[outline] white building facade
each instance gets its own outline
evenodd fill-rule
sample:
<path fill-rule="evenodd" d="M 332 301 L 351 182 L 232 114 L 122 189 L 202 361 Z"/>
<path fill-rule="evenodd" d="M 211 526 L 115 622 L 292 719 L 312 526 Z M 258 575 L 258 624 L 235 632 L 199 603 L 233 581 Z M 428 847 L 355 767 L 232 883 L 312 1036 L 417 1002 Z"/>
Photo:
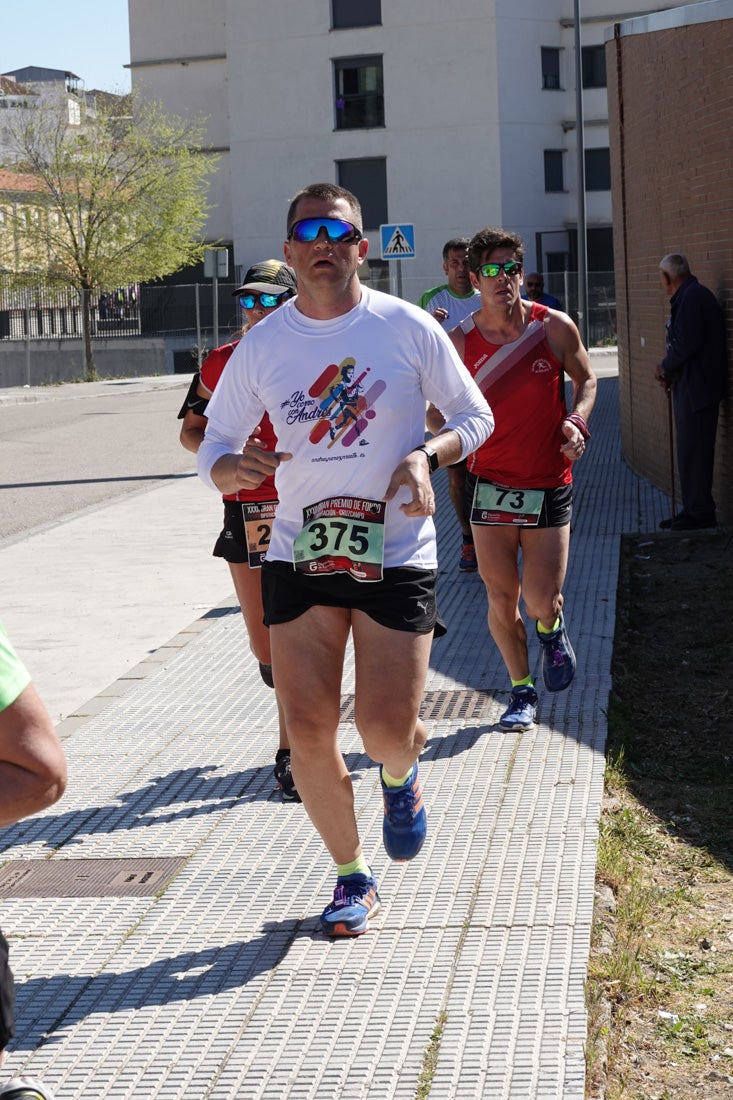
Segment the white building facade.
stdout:
<path fill-rule="evenodd" d="M 500 225 L 520 233 L 526 245 L 526 266 L 550 273 L 576 270 L 578 225 L 574 0 L 350 0 L 206 0 L 129 0 L 132 83 L 137 92 L 159 101 L 168 113 L 206 116 L 207 144 L 221 156 L 210 194 L 209 240 L 233 245 L 235 261 L 242 270 L 257 259 L 281 253 L 288 199 L 304 184 L 321 180 L 338 182 L 354 191 L 362 202 L 370 248 L 369 280 L 388 286 L 387 262 L 380 260 L 380 224 L 414 224 L 416 257 L 401 262 L 403 296 L 414 301 L 430 286 L 442 281 L 442 245 L 453 236 L 470 236 L 485 224 Z M 609 271 L 612 265 L 610 170 L 605 77 L 604 33 L 617 19 L 682 5 L 683 0 L 643 5 L 630 0 L 580 0 L 588 271 Z"/>

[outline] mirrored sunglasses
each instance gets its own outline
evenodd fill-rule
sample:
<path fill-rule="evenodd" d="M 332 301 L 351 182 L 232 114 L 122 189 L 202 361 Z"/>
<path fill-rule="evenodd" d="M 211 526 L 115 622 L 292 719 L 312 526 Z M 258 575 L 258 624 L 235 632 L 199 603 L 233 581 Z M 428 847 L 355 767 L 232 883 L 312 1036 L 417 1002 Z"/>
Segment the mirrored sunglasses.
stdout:
<path fill-rule="evenodd" d="M 321 230 L 324 229 L 330 243 L 350 243 L 362 239 L 362 233 L 353 223 L 344 220 L 329 218 L 306 218 L 297 221 L 292 225 L 288 233 L 288 240 L 294 240 L 300 243 L 313 243 L 318 237 Z"/>
<path fill-rule="evenodd" d="M 282 303 L 288 293 L 286 290 L 278 293 L 246 293 L 240 296 L 239 301 L 242 308 L 247 309 L 253 309 L 258 302 L 262 308 L 269 309 L 274 308 Z"/>
<path fill-rule="evenodd" d="M 478 268 L 481 275 L 488 278 L 496 278 L 502 270 L 507 278 L 511 278 L 521 273 L 522 269 L 522 264 L 516 261 L 509 261 L 503 264 L 495 263 L 487 263 Z"/>

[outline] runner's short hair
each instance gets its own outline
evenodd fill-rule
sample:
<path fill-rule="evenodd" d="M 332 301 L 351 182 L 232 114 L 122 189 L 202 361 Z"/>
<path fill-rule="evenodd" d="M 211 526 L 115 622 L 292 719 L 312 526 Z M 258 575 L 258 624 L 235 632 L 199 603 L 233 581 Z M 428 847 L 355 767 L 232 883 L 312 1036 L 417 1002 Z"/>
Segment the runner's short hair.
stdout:
<path fill-rule="evenodd" d="M 442 258 L 444 262 L 447 262 L 449 254 L 452 250 L 464 250 L 468 248 L 470 242 L 468 237 L 455 237 L 446 242 L 442 251 Z"/>
<path fill-rule="evenodd" d="M 489 255 L 497 248 L 511 248 L 518 262 L 523 264 L 524 252 L 524 246 L 521 238 L 515 233 L 496 227 L 485 227 L 474 234 L 469 243 L 469 266 L 475 274 L 485 261 L 485 257 Z"/>
<path fill-rule="evenodd" d="M 354 223 L 359 230 L 363 230 L 363 222 L 361 206 L 359 200 L 351 191 L 332 183 L 325 182 L 311 184 L 301 189 L 291 200 L 287 216 L 287 232 L 289 233 L 296 218 L 297 207 L 301 201 L 310 198 L 327 201 L 344 200 L 351 208 Z"/>

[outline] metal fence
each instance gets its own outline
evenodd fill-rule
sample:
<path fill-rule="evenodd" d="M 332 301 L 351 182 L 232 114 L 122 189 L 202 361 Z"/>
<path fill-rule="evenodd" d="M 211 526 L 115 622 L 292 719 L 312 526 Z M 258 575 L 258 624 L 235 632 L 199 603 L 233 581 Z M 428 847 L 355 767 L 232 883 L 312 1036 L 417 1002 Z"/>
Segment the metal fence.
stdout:
<path fill-rule="evenodd" d="M 215 291 L 211 282 L 200 284 L 118 287 L 111 290 L 92 294 L 92 336 L 100 338 L 146 336 L 191 336 L 199 347 L 204 342 L 223 342 L 233 336 L 241 326 L 241 311 L 233 292 L 237 283 L 218 283 Z M 0 277 L 0 340 L 18 340 L 80 338 L 82 334 L 81 292 L 67 287 L 50 287 L 41 283 L 22 289 L 11 289 Z M 612 272 L 588 274 L 588 341 L 590 346 L 614 345 L 616 338 L 615 280 Z M 577 321 L 577 274 L 573 272 L 545 274 L 545 289 L 559 299 L 563 308 Z"/>
<path fill-rule="evenodd" d="M 217 330 L 223 341 L 241 326 L 241 311 L 236 298 L 231 295 L 237 284 L 218 284 L 215 295 L 211 282 L 205 284 L 146 286 L 128 286 L 91 294 L 91 336 L 101 338 L 119 337 L 210 334 Z M 12 289 L 0 282 L 0 339 L 12 340 L 80 338 L 82 334 L 82 292 L 66 287 L 50 287 L 40 284 L 20 289 Z"/>
<path fill-rule="evenodd" d="M 616 311 L 615 278 L 613 272 L 595 272 L 588 274 L 587 304 L 588 308 L 588 320 L 587 329 L 589 346 L 616 345 Z M 577 323 L 578 317 L 578 278 L 576 272 L 562 272 L 544 274 L 545 290 L 559 299 L 563 309 L 571 315 Z"/>

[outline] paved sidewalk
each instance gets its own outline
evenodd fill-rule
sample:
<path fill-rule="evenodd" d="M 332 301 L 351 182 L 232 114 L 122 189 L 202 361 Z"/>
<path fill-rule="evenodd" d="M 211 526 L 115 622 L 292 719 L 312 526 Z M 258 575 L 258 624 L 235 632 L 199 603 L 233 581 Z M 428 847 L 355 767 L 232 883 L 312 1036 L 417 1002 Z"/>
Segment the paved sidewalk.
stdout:
<path fill-rule="evenodd" d="M 193 371 L 186 375 L 176 374 L 122 378 L 112 378 L 102 379 L 96 382 L 61 383 L 38 386 L 20 386 L 0 388 L 0 406 L 39 402 L 73 400 L 123 392 L 127 395 L 131 395 L 152 389 L 178 389 L 185 382 L 187 386 Z"/>
<path fill-rule="evenodd" d="M 368 935 L 330 943 L 318 932 L 318 916 L 333 890 L 333 869 L 301 806 L 282 804 L 270 776 L 278 727 L 272 693 L 262 684 L 237 608 L 227 599 L 60 725 L 71 771 L 68 792 L 58 806 L 1 834 L 0 913 L 18 983 L 18 1030 L 7 1069 L 47 1079 L 60 1099 L 148 1097 L 172 1100 L 281 1098 L 413 1100 L 437 1031 L 441 1041 L 433 1063 L 431 1100 L 583 1100 L 586 978 L 621 531 L 653 531 L 668 508 L 667 498 L 620 463 L 616 378 L 602 378 L 592 423 L 593 441 L 577 470 L 574 532 L 566 597 L 566 620 L 580 664 L 574 686 L 561 696 L 540 695 L 539 724 L 532 733 L 506 734 L 497 725 L 509 684 L 486 627 L 484 590 L 478 576 L 457 574 L 458 532 L 448 500 L 445 474 L 439 476 L 440 607 L 450 633 L 435 643 L 423 709 L 430 737 L 421 765 L 430 826 L 426 847 L 412 864 L 390 864 L 381 848 L 379 773 L 363 753 L 352 720 L 352 666 L 346 669 L 341 745 L 351 772 L 365 852 L 374 865 L 384 904 Z"/>

